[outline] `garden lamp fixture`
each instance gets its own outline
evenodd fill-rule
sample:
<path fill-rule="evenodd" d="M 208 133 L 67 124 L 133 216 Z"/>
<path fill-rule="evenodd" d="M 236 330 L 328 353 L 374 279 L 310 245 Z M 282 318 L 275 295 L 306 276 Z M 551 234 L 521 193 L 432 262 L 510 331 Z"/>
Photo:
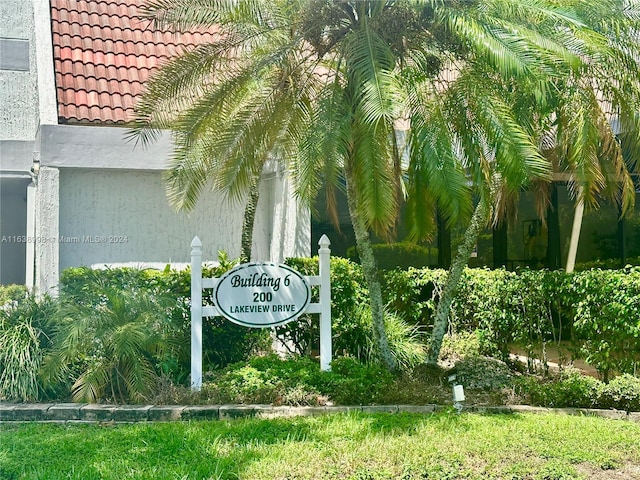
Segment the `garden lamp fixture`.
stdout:
<path fill-rule="evenodd" d="M 448 376 L 448 380 L 452 387 L 453 401 L 453 405 L 459 415 L 463 408 L 462 402 L 465 400 L 464 390 L 463 385 L 457 383 L 457 377 L 454 373 Z"/>

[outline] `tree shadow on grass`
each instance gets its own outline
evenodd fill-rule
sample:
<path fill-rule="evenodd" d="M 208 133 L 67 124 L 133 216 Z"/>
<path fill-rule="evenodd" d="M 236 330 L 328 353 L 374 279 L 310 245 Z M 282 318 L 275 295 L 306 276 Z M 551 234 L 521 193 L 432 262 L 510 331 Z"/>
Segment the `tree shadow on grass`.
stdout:
<path fill-rule="evenodd" d="M 340 440 L 349 442 L 380 437 L 420 434 L 423 426 L 445 432 L 463 431 L 472 428 L 473 423 L 465 414 L 459 415 L 446 411 L 428 415 L 407 413 L 393 414 L 372 414 L 355 412 L 339 415 L 261 420 L 243 419 L 228 421 L 204 421 L 101 426 L 97 425 L 53 425 L 33 424 L 1 429 L 0 440 L 4 451 L 0 456 L 0 477 L 4 479 L 20 478 L 73 479 L 81 480 L 134 478 L 141 479 L 240 479 L 255 464 L 279 452 L 286 446 L 294 452 L 304 443 L 325 445 Z M 496 421 L 517 421 L 518 416 L 492 415 Z"/>
<path fill-rule="evenodd" d="M 237 478 L 248 465 L 259 460 L 268 453 L 272 445 L 306 441 L 315 437 L 313 423 L 297 420 L 277 419 L 260 421 L 239 420 L 227 422 L 203 422 L 119 425 L 55 425 L 37 424 L 23 425 L 16 428 L 4 428 L 0 433 L 0 442 L 3 452 L 0 456 L 0 479 L 20 478 L 66 478 L 88 480 L 95 479 L 147 478 L 152 479 Z"/>

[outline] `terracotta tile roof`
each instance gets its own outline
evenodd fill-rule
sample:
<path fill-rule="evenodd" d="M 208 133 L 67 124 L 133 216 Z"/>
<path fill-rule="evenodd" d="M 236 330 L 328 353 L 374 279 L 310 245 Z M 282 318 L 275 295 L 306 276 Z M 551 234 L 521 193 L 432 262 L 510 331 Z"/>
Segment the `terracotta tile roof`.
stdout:
<path fill-rule="evenodd" d="M 132 119 L 133 107 L 143 88 L 143 84 L 153 70 L 169 58 L 188 48 L 204 42 L 216 41 L 215 32 L 173 34 L 153 29 L 149 22 L 138 19 L 138 8 L 143 0 L 51 0 L 51 7 L 54 63 L 58 104 L 59 123 L 83 123 L 122 124 Z"/>

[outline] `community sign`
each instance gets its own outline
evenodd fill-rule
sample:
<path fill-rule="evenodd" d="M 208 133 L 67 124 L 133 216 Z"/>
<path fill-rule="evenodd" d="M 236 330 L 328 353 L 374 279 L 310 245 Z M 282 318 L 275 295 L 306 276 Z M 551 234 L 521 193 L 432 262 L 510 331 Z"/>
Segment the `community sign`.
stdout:
<path fill-rule="evenodd" d="M 311 300 L 311 290 L 307 279 L 299 273 L 288 266 L 271 263 L 248 263 L 239 265 L 220 277 L 214 292 L 214 300 L 219 313 L 230 321 L 243 326 L 256 328 L 269 327 L 285 324 L 298 318 L 305 311 Z"/>

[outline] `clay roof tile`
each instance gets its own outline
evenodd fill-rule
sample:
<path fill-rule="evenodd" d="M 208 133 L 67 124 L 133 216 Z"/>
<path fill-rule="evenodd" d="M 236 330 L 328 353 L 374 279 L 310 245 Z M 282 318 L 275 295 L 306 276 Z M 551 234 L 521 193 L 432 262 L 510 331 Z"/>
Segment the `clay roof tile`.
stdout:
<path fill-rule="evenodd" d="M 82 66 L 78 66 L 78 70 L 82 70 L 82 73 L 78 75 L 82 75 L 88 80 L 93 80 L 92 84 L 93 86 L 96 82 L 95 81 L 97 77 L 96 74 L 96 69 L 94 64 L 90 62 L 86 63 L 85 62 Z"/>
<path fill-rule="evenodd" d="M 88 119 L 94 121 L 92 120 L 96 120 L 100 119 L 102 114 L 102 110 L 106 111 L 104 112 L 108 112 L 112 109 L 108 108 L 104 108 L 104 109 L 100 106 L 94 103 L 95 104 L 90 104 L 89 109 Z"/>
<path fill-rule="evenodd" d="M 107 79 L 103 78 L 97 78 L 96 81 L 96 88 L 98 92 L 109 92 L 109 85 Z"/>
<path fill-rule="evenodd" d="M 89 107 L 85 104 L 78 104 L 75 113 L 70 106 L 68 107 L 69 113 L 69 115 L 77 120 L 85 119 L 89 119 L 90 118 L 89 111 Z"/>
<path fill-rule="evenodd" d="M 138 11 L 141 0 L 51 0 L 52 34 L 58 103 L 58 113 L 61 122 L 74 123 L 89 123 L 122 124 L 131 120 L 135 103 L 143 89 L 142 83 L 147 79 L 151 72 L 169 57 L 182 51 L 184 45 L 193 46 L 203 42 L 216 41 L 216 32 L 198 32 L 178 35 L 153 29 L 149 21 L 140 19 Z"/>
<path fill-rule="evenodd" d="M 105 60 L 105 54 L 102 50 L 98 48 L 98 49 L 95 48 L 96 46 L 94 42 L 94 50 L 92 60 L 97 64 L 104 64 Z"/>

